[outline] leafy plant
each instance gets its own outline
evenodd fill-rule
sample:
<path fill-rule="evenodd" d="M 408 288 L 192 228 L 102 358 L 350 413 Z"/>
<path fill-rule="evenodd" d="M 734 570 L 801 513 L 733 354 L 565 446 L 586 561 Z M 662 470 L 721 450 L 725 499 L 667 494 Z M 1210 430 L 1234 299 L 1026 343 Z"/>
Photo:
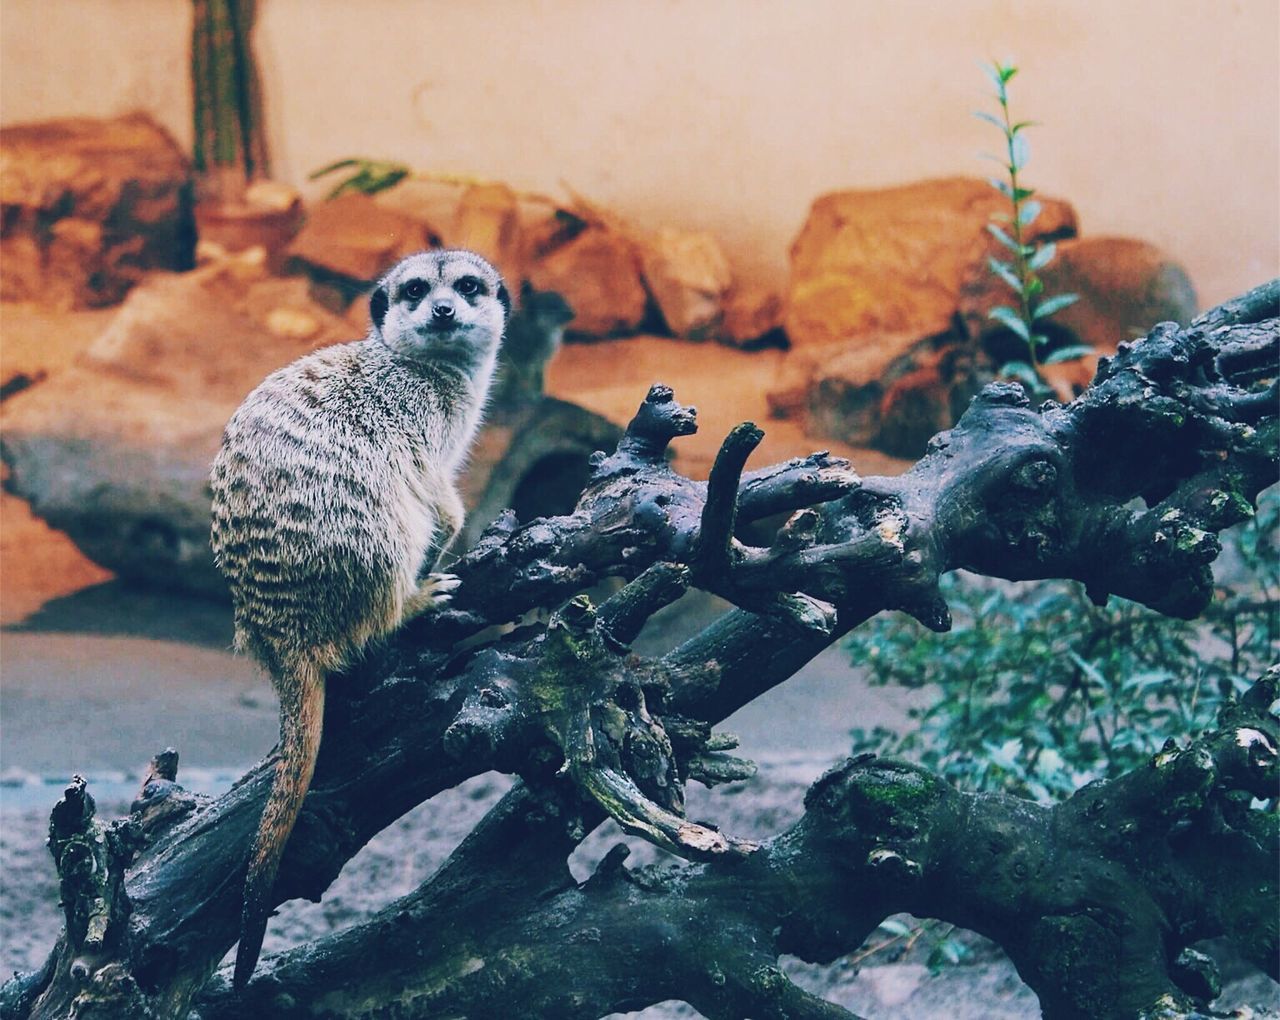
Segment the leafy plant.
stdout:
<path fill-rule="evenodd" d="M 1010 791 L 1044 801 L 1061 800 L 1092 779 L 1114 776 L 1142 764 L 1169 739 L 1182 740 L 1211 725 L 1223 700 L 1238 694 L 1280 656 L 1280 488 L 1263 493 L 1255 519 L 1224 535 L 1223 568 L 1242 580 L 1220 584 L 1216 599 L 1199 622 L 1170 619 L 1126 600 L 1113 598 L 1107 607 L 1094 606 L 1075 583 L 1047 582 L 1016 585 L 951 574 L 943 582 L 956 624 L 950 635 L 935 635 L 910 621 L 871 621 L 846 642 L 855 662 L 870 667 L 872 684 L 938 688 L 934 704 L 910 711 L 918 726 L 902 736 L 882 728 L 854 731 L 854 750 L 908 756 L 941 773 L 961 788 Z"/>
<path fill-rule="evenodd" d="M 1092 351 L 1087 345 L 1072 345 L 1041 355 L 1049 340 L 1043 331 L 1044 320 L 1077 300 L 1079 295 L 1065 293 L 1048 297 L 1038 272 L 1050 263 L 1057 251 L 1054 242 L 1028 241 L 1028 231 L 1043 209 L 1033 189 L 1025 187 L 1019 176 L 1028 161 L 1029 150 L 1025 132 L 1035 122 L 1011 120 L 1007 85 L 1017 72 L 1016 66 L 995 61 L 984 68 L 995 86 L 1001 116 L 978 110 L 974 115 L 1000 129 L 1005 142 L 1005 155 L 988 157 L 1003 165 L 1008 179 L 990 178 L 988 183 L 1009 199 L 1011 212 L 998 214 L 986 229 L 1011 254 L 1008 261 L 992 256 L 987 260 L 990 270 L 1014 292 L 1015 306 L 999 305 L 989 311 L 989 317 L 1001 323 L 1026 344 L 1027 360 L 1009 360 L 1000 367 L 1001 374 L 1017 378 L 1036 394 L 1049 391 L 1040 370 L 1041 366 L 1075 358 Z"/>
<path fill-rule="evenodd" d="M 403 164 L 359 158 L 346 158 L 310 173 L 309 179 L 314 180 L 343 169 L 354 169 L 354 173 L 340 181 L 325 198 L 332 199 L 349 192 L 370 195 L 394 186 L 410 174 L 411 169 Z"/>

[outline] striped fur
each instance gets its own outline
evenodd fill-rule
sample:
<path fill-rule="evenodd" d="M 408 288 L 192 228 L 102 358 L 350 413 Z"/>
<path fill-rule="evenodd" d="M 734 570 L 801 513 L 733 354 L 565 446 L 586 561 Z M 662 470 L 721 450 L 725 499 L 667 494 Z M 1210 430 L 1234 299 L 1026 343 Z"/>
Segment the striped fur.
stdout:
<path fill-rule="evenodd" d="M 439 251 L 410 256 L 380 280 L 370 304 L 374 323 L 368 338 L 315 352 L 266 377 L 229 420 L 212 472 L 214 555 L 231 588 L 238 649 L 253 655 L 270 674 L 281 704 L 280 759 L 250 859 L 235 979 L 242 986 L 256 965 L 280 860 L 308 787 L 320 741 L 325 677 L 351 663 L 367 643 L 393 631 L 407 616 L 445 600 L 451 582 L 429 573 L 463 524 L 463 508 L 455 481 L 480 422 L 510 304 L 499 275 L 486 261 L 467 251 Z M 432 309 L 448 304 L 454 314 L 446 323 Z"/>

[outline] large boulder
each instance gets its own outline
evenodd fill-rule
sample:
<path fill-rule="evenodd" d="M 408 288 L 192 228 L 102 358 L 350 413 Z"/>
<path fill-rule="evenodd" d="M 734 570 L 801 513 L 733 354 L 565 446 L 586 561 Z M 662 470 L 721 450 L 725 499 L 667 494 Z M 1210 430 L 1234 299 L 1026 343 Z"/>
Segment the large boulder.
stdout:
<path fill-rule="evenodd" d="M 250 265 L 234 261 L 179 275 L 157 274 L 133 290 L 110 325 L 74 364 L 5 403 L 0 414 L 3 454 L 11 469 L 9 488 L 30 502 L 38 516 L 67 533 L 89 558 L 127 578 L 208 593 L 224 591 L 208 550 L 208 470 L 227 419 L 246 393 L 267 373 L 318 345 L 345 337 L 346 325 L 309 301 L 304 280 L 282 281 L 259 275 Z M 293 313 L 294 328 L 280 331 L 281 313 Z M 300 338 L 298 317 L 315 326 Z"/>
<path fill-rule="evenodd" d="M 961 285 L 1001 249 L 986 229 L 994 214 L 1007 211 L 1008 201 L 983 180 L 953 177 L 888 188 L 836 192 L 818 198 L 791 249 L 791 275 L 785 329 L 795 347 L 861 344 L 882 333 L 911 334 L 920 339 L 949 329 L 960 305 Z M 1070 237 L 1076 233 L 1076 214 L 1067 202 L 1041 197 L 1043 208 L 1033 227 L 1033 237 Z"/>
<path fill-rule="evenodd" d="M 0 296 L 5 301 L 38 300 L 47 307 L 96 307 L 119 302 L 128 290 L 153 269 L 183 270 L 192 266 L 195 240 L 190 165 L 171 137 L 148 116 L 138 113 L 108 120 L 75 118 L 0 128 L 0 256 L 4 264 Z"/>

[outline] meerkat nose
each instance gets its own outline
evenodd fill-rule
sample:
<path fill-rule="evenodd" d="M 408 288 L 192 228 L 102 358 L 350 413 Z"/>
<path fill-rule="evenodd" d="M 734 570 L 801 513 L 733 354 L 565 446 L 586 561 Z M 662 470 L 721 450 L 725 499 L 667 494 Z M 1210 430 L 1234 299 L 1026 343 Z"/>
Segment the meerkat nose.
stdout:
<path fill-rule="evenodd" d="M 443 299 L 432 304 L 432 318 L 438 322 L 445 322 L 454 319 L 456 312 L 454 305 L 449 301 Z"/>

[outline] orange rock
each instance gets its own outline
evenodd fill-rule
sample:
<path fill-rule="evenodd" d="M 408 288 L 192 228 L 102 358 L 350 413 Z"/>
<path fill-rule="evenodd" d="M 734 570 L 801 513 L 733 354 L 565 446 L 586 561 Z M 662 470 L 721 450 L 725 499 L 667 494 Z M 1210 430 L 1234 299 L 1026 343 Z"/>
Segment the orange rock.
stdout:
<path fill-rule="evenodd" d="M 683 231 L 664 226 L 642 246 L 642 266 L 645 280 L 671 332 L 683 338 L 703 339 L 715 329 L 722 315 L 722 300 L 732 281 L 729 263 L 715 238 L 708 233 Z"/>
<path fill-rule="evenodd" d="M 307 221 L 288 249 L 290 255 L 319 270 L 365 284 L 371 283 L 400 258 L 438 243 L 439 238 L 431 238 L 426 223 L 382 207 L 367 195 L 350 193 L 332 200 L 319 203 L 309 210 Z"/>
<path fill-rule="evenodd" d="M 481 254 L 500 270 L 513 293 L 519 291 L 519 282 L 524 278 L 523 241 L 516 194 L 504 184 L 483 184 L 470 187 L 463 194 L 457 205 L 453 229 L 445 239 L 450 246 L 466 248 Z"/>
<path fill-rule="evenodd" d="M 3 206 L 3 229 L 0 240 L 5 266 L 0 294 L 4 300 L 37 299 L 53 307 L 94 307 L 115 303 L 152 269 L 190 268 L 195 238 L 192 215 L 190 166 L 172 138 L 148 116 L 139 113 L 108 120 L 74 118 L 0 128 L 0 202 Z"/>
<path fill-rule="evenodd" d="M 783 420 L 804 418 L 809 392 L 817 366 L 814 355 L 821 355 L 821 349 L 813 349 L 812 353 L 792 351 L 787 353 L 775 383 L 765 391 L 766 404 L 770 418 Z"/>
<path fill-rule="evenodd" d="M 781 331 L 783 316 L 782 298 L 776 290 L 759 285 L 749 284 L 735 284 L 725 296 L 722 317 L 718 334 L 720 339 L 739 347 L 753 346 L 771 335 Z"/>
<path fill-rule="evenodd" d="M 1184 326 L 1199 312 L 1195 289 L 1184 268 L 1153 245 L 1138 240 L 1116 237 L 1070 239 L 1059 244 L 1056 257 L 1042 272 L 1047 294 L 1078 293 L 1080 300 L 1052 316 L 1052 321 L 1075 334 L 1082 342 L 1108 350 L 1118 343 L 1146 335 L 1158 321 L 1175 321 Z"/>
<path fill-rule="evenodd" d="M 555 249 L 530 267 L 529 280 L 536 289 L 556 291 L 567 300 L 576 315 L 567 328 L 570 333 L 600 337 L 636 331 L 644 318 L 648 296 L 641 278 L 639 258 L 633 243 L 617 232 L 598 227 L 589 227 L 568 243 Z"/>
<path fill-rule="evenodd" d="M 993 214 L 1007 209 L 1007 200 L 983 180 L 951 177 L 884 189 L 843 191 L 817 198 L 804 226 L 791 248 L 791 277 L 785 326 L 792 344 L 799 347 L 838 342 L 853 343 L 873 332 L 911 333 L 920 338 L 947 330 L 958 309 L 962 284 L 999 246 L 985 229 Z M 1035 235 L 1074 235 L 1077 221 L 1071 206 L 1060 200 L 1041 198 L 1043 209 L 1033 226 Z"/>

